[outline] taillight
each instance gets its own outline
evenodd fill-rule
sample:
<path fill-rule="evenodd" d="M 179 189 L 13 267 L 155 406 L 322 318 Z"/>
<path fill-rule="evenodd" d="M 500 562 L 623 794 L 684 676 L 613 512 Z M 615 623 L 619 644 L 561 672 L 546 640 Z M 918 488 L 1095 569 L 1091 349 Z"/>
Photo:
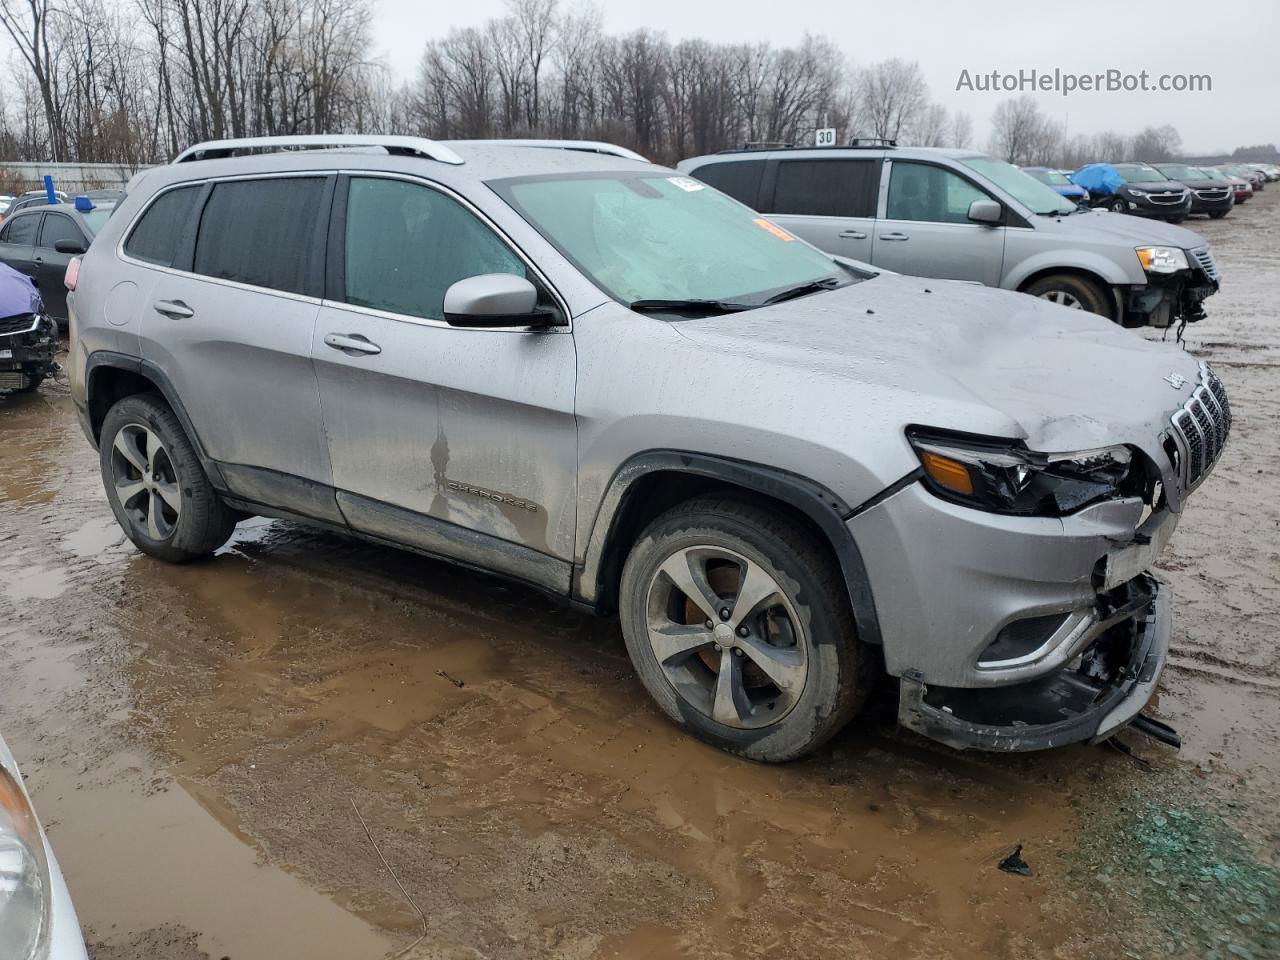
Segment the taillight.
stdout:
<path fill-rule="evenodd" d="M 80 269 L 81 261 L 81 257 L 73 257 L 68 264 L 64 276 L 64 285 L 70 291 L 75 291 Z"/>

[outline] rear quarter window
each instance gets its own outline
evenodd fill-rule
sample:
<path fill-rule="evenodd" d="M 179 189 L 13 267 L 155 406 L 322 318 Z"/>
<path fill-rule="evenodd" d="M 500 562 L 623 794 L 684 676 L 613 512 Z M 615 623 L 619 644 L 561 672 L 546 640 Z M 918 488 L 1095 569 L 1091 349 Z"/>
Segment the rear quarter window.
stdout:
<path fill-rule="evenodd" d="M 172 266 L 181 235 L 188 224 L 202 185 L 192 185 L 173 189 L 160 194 L 146 210 L 131 232 L 124 246 L 125 253 L 140 260 L 163 266 Z"/>
<path fill-rule="evenodd" d="M 196 242 L 193 269 L 198 274 L 291 293 L 319 293 L 308 288 L 318 284 L 308 277 L 316 249 L 316 232 L 320 217 L 328 212 L 320 210 L 325 192 L 325 177 L 285 177 L 270 179 L 217 182 L 202 213 Z"/>
<path fill-rule="evenodd" d="M 732 161 L 706 164 L 690 172 L 693 176 L 750 207 L 757 208 L 759 203 L 759 194 L 766 161 L 762 160 L 749 160 L 747 161 Z"/>

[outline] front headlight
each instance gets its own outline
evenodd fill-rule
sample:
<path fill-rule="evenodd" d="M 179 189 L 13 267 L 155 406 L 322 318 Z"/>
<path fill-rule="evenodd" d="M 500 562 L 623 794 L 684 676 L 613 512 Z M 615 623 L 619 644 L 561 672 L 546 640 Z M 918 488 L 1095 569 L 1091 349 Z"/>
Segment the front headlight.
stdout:
<path fill-rule="evenodd" d="M 1144 270 L 1149 273 L 1172 273 L 1189 268 L 1188 261 L 1185 253 L 1181 248 L 1164 246 L 1136 247 L 1136 253 Z"/>
<path fill-rule="evenodd" d="M 0 956 L 6 960 L 30 960 L 43 954 L 49 935 L 51 893 L 49 871 L 37 819 L 16 776 L 0 764 Z"/>
<path fill-rule="evenodd" d="M 1026 516 L 1063 516 L 1099 501 L 1142 493 L 1142 470 L 1134 470 L 1130 448 L 1123 446 L 1050 454 L 1034 452 L 1007 441 L 956 437 L 924 430 L 910 430 L 907 435 L 923 467 L 926 487 L 942 498 L 992 512 Z"/>
<path fill-rule="evenodd" d="M 1146 195 L 1145 191 L 1140 190 L 1131 188 L 1125 188 L 1125 191 L 1128 195 L 1136 197 L 1143 197 Z"/>

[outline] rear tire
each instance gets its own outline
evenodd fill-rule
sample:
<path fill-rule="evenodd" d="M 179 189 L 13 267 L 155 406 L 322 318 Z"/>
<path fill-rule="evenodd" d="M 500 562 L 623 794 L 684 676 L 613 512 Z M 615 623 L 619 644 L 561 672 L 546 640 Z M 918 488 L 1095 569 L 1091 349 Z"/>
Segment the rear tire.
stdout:
<path fill-rule="evenodd" d="M 871 660 L 857 638 L 846 592 L 831 559 L 808 532 L 766 508 L 732 498 L 705 498 L 679 505 L 653 521 L 632 548 L 621 575 L 620 616 L 628 651 L 644 686 L 671 721 L 718 748 L 761 762 L 784 762 L 814 751 L 847 723 L 867 696 Z"/>
<path fill-rule="evenodd" d="M 208 556 L 228 541 L 236 520 L 212 488 L 195 451 L 176 416 L 158 393 L 132 395 L 117 402 L 105 416 L 100 437 L 100 466 L 108 501 L 122 529 L 140 550 L 165 562 L 182 563 Z"/>
<path fill-rule="evenodd" d="M 1084 310 L 1114 320 L 1111 298 L 1097 283 L 1074 274 L 1053 274 L 1039 278 L 1024 289 L 1025 293 L 1063 306 Z"/>

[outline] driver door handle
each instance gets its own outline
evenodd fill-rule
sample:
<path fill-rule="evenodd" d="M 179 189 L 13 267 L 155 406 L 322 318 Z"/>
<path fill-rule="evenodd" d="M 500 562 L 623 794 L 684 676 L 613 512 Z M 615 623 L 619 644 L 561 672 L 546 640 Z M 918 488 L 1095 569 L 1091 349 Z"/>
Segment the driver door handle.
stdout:
<path fill-rule="evenodd" d="M 898 232 L 892 232 L 890 233 L 880 234 L 879 239 L 887 241 L 905 241 L 909 240 L 909 236 L 904 233 Z"/>
<path fill-rule="evenodd" d="M 345 334 L 330 333 L 324 336 L 324 343 L 329 347 L 349 353 L 355 353 L 373 355 L 381 353 L 381 347 L 358 334 Z"/>
<path fill-rule="evenodd" d="M 867 233 L 858 230 L 850 229 L 841 232 L 838 234 L 839 238 L 846 239 L 855 239 L 859 240 L 867 238 Z"/>
<path fill-rule="evenodd" d="M 156 312 L 173 319 L 187 319 L 194 316 L 194 311 L 181 300 L 160 300 L 153 303 L 153 308 Z"/>

